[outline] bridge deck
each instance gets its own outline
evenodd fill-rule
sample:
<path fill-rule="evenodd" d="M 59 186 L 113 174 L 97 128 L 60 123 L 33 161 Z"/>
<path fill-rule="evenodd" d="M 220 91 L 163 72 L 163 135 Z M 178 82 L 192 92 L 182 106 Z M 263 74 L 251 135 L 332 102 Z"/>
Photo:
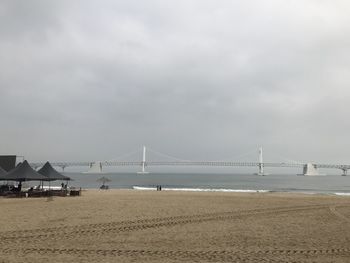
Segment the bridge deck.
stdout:
<path fill-rule="evenodd" d="M 145 166 L 203 166 L 226 167 L 259 167 L 261 164 L 265 167 L 284 167 L 295 168 L 304 167 L 305 163 L 281 163 L 267 162 L 263 163 L 255 162 L 231 162 L 209 161 L 177 161 L 173 162 L 169 161 L 164 162 L 160 161 L 150 161 L 146 162 L 138 161 L 104 161 L 99 163 L 103 166 L 143 166 L 143 162 Z M 52 162 L 51 165 L 60 167 L 85 166 L 90 166 L 96 162 Z M 350 165 L 340 164 L 314 164 L 316 168 L 340 169 L 345 170 L 350 169 Z M 44 165 L 44 163 L 31 163 L 31 167 L 40 167 Z"/>

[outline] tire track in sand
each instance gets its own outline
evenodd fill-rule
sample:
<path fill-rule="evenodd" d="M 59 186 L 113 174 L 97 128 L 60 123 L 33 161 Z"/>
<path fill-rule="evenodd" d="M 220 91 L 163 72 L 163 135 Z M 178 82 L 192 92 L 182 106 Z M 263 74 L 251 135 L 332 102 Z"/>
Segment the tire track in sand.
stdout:
<path fill-rule="evenodd" d="M 349 218 L 342 214 L 338 211 L 335 209 L 340 206 L 330 206 L 329 208 L 331 213 L 333 214 L 344 221 L 348 222 L 349 224 L 350 222 L 350 218 Z"/>
<path fill-rule="evenodd" d="M 195 250 L 194 251 L 188 250 L 129 250 L 107 249 L 82 249 L 72 248 L 68 249 L 50 248 L 29 248 L 17 250 L 8 248 L 10 249 L 5 249 L 1 252 L 8 254 L 22 254 L 26 255 L 30 254 L 49 255 L 68 255 L 76 257 L 85 257 L 87 258 L 92 256 L 105 257 L 134 257 L 169 258 L 177 260 L 191 260 L 229 262 L 246 262 L 262 262 L 262 259 L 268 259 L 268 262 L 291 262 L 289 258 L 294 258 L 299 256 L 305 256 L 310 259 L 313 256 L 317 256 L 350 256 L 350 250 L 346 248 L 338 248 L 314 250 L 259 250 L 255 251 L 243 250 L 224 250 L 220 251 L 216 250 L 201 251 Z M 275 260 L 273 258 L 282 256 L 285 260 L 279 258 Z"/>
<path fill-rule="evenodd" d="M 171 227 L 179 225 L 194 224 L 213 221 L 233 220 L 258 215 L 276 214 L 323 209 L 329 209 L 329 205 L 310 205 L 304 206 L 283 207 L 237 211 L 222 212 L 193 215 L 167 217 L 129 221 L 121 221 L 117 222 L 101 223 L 73 226 L 62 229 L 62 227 L 47 228 L 27 230 L 17 231 L 9 231 L 0 233 L 0 244 L 5 245 L 12 243 L 32 242 L 32 240 L 40 241 L 47 240 L 78 239 L 82 237 L 86 238 L 87 235 L 103 235 L 113 233 L 113 234 L 117 233 L 135 231 L 164 227 Z"/>

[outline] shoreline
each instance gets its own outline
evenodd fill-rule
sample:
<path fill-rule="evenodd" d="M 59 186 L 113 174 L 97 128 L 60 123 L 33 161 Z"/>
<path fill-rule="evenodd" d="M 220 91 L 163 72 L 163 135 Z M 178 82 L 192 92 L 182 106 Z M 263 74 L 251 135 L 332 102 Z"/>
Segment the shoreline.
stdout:
<path fill-rule="evenodd" d="M 184 188 L 162 187 L 161 192 L 194 192 L 203 193 L 201 192 L 210 193 L 228 193 L 247 194 L 251 193 L 252 194 L 256 193 L 257 194 L 287 194 L 304 195 L 337 196 L 341 196 L 350 197 L 350 191 L 348 192 L 337 191 L 331 192 L 324 191 L 320 192 L 314 191 L 283 191 L 267 190 L 263 189 L 259 190 L 249 189 L 236 189 L 214 188 L 192 188 L 188 187 Z M 86 191 L 126 191 L 124 190 L 131 191 L 150 191 L 152 192 L 157 191 L 157 187 L 147 187 L 135 186 L 132 188 L 110 188 L 106 190 L 97 188 L 85 188 L 81 190 Z"/>

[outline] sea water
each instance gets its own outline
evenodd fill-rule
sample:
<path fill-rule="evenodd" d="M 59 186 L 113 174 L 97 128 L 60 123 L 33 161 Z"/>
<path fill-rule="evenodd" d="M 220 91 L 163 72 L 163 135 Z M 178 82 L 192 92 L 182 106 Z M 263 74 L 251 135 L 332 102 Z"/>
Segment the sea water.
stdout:
<path fill-rule="evenodd" d="M 333 175 L 321 176 L 298 176 L 294 174 L 270 174 L 265 176 L 261 176 L 252 174 L 212 173 L 160 173 L 138 174 L 134 172 L 129 172 L 125 173 L 90 174 L 82 173 L 63 173 L 73 179 L 69 184 L 76 187 L 81 187 L 87 189 L 97 189 L 101 186 L 101 182 L 96 181 L 101 177 L 106 177 L 112 181 L 106 183 L 110 189 L 136 189 L 154 189 L 157 185 L 161 185 L 162 189 L 175 190 L 222 191 L 240 191 L 244 192 L 255 191 L 288 192 L 317 193 L 328 193 L 344 195 L 350 195 L 350 176 Z"/>

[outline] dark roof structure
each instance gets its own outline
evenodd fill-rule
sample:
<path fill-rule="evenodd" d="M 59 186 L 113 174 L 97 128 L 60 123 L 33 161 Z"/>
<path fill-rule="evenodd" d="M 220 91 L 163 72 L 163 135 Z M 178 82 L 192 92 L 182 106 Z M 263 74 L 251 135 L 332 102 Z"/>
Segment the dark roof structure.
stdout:
<path fill-rule="evenodd" d="M 16 164 L 17 156 L 15 155 L 0 155 L 0 167 L 3 169 L 7 172 L 15 168 Z"/>
<path fill-rule="evenodd" d="M 40 174 L 30 167 L 30 166 L 26 160 L 25 161 L 7 173 L 6 175 L 2 176 L 2 180 L 13 181 L 48 181 L 47 177 L 44 176 Z"/>
<path fill-rule="evenodd" d="M 0 180 L 4 180 L 3 179 L 7 173 L 0 165 Z"/>
<path fill-rule="evenodd" d="M 38 173 L 46 177 L 48 181 L 61 180 L 65 180 L 63 181 L 70 180 L 70 177 L 65 176 L 61 174 L 54 169 L 49 162 L 46 162 L 44 166 L 39 170 L 38 169 Z"/>

